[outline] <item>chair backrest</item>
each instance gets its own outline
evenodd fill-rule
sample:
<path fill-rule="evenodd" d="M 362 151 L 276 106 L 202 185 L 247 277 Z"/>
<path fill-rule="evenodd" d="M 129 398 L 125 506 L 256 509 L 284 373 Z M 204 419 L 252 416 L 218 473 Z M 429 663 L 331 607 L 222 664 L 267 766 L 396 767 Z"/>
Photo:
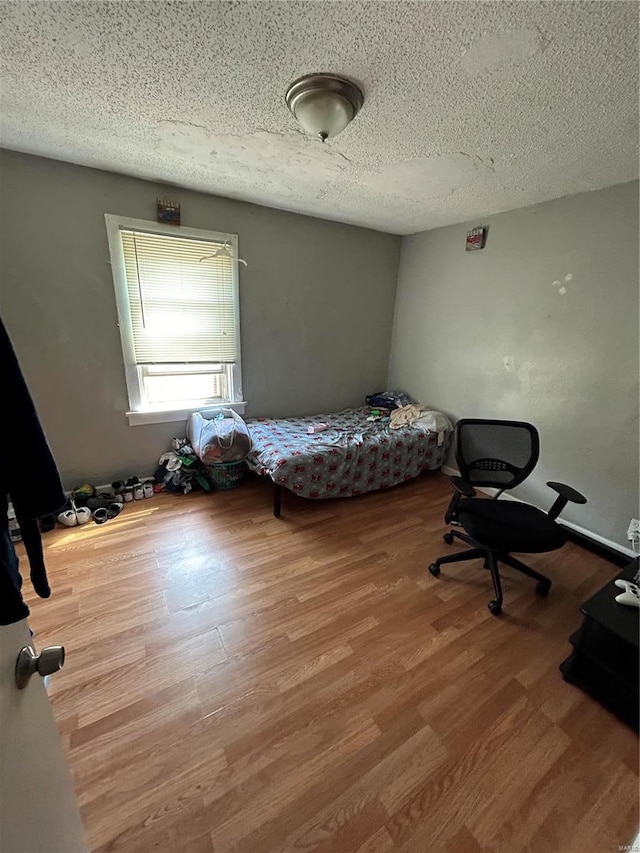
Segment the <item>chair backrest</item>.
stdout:
<path fill-rule="evenodd" d="M 527 422 L 481 419 L 460 419 L 455 426 L 456 448 L 456 461 L 462 477 L 472 485 L 495 487 L 501 490 L 513 488 L 523 482 L 535 467 L 539 457 L 539 436 L 535 427 Z"/>

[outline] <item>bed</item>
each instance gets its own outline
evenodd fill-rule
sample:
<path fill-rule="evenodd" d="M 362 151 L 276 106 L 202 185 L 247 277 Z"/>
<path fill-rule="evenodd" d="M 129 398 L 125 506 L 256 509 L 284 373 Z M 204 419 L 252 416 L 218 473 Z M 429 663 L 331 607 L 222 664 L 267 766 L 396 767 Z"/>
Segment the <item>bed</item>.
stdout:
<path fill-rule="evenodd" d="M 371 409 L 363 407 L 335 413 L 285 419 L 260 418 L 247 421 L 253 445 L 246 461 L 250 469 L 261 475 L 270 477 L 274 484 L 274 516 L 280 517 L 281 489 L 286 488 L 298 496 L 313 499 L 344 498 L 390 487 L 415 477 L 425 470 L 435 470 L 442 466 L 451 437 L 450 431 L 435 433 L 413 425 L 390 429 L 389 418 L 373 421 L 366 419 Z M 322 423 L 329 425 L 326 431 L 309 434 L 307 429 Z"/>

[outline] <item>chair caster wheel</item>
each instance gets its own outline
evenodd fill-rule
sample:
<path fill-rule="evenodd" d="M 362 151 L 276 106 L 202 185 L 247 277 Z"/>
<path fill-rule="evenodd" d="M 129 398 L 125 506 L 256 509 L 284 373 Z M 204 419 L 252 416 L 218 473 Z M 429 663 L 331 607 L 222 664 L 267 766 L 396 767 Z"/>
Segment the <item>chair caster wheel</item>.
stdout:
<path fill-rule="evenodd" d="M 547 596 L 550 590 L 551 586 L 551 582 L 538 582 L 536 588 L 536 592 L 541 596 Z"/>
<path fill-rule="evenodd" d="M 500 604 L 497 601 L 493 600 L 487 604 L 489 610 L 493 615 L 497 616 L 501 614 L 502 608 Z"/>
<path fill-rule="evenodd" d="M 440 568 L 436 563 L 432 563 L 429 567 L 429 572 L 435 577 L 437 577 L 440 573 Z"/>
<path fill-rule="evenodd" d="M 448 532 L 444 534 L 443 538 L 446 544 L 450 545 L 454 542 L 454 537 L 452 532 Z"/>

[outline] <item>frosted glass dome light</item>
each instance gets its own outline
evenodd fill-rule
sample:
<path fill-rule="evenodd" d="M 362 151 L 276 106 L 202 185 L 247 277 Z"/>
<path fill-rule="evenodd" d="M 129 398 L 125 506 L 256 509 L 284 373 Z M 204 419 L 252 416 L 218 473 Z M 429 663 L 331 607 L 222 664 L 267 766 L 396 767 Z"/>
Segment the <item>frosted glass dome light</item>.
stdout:
<path fill-rule="evenodd" d="M 311 135 L 319 137 L 322 141 L 335 136 L 342 132 L 359 111 L 364 101 L 362 93 L 356 85 L 347 79 L 328 74 L 315 74 L 302 77 L 293 82 L 286 93 L 286 104 L 305 132 Z"/>

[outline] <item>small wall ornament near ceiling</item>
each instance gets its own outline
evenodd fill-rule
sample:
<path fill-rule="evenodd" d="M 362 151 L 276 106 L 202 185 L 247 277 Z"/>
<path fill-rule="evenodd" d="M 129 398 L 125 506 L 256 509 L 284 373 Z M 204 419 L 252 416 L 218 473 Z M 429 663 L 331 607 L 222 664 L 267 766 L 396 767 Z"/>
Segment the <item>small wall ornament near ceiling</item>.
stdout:
<path fill-rule="evenodd" d="M 485 247 L 488 233 L 488 226 L 484 227 L 476 227 L 467 232 L 466 241 L 466 251 L 471 251 L 483 249 Z"/>
<path fill-rule="evenodd" d="M 161 223 L 176 225 L 180 226 L 181 220 L 181 208 L 179 203 L 168 199 L 158 198 L 157 201 L 157 221 Z"/>
<path fill-rule="evenodd" d="M 294 81 L 288 89 L 285 98 L 288 107 L 304 131 L 310 135 L 319 137 L 323 142 L 340 134 L 355 117 L 364 103 L 364 97 L 359 87 L 347 78 L 325 73 L 317 73 L 303 76 Z"/>

